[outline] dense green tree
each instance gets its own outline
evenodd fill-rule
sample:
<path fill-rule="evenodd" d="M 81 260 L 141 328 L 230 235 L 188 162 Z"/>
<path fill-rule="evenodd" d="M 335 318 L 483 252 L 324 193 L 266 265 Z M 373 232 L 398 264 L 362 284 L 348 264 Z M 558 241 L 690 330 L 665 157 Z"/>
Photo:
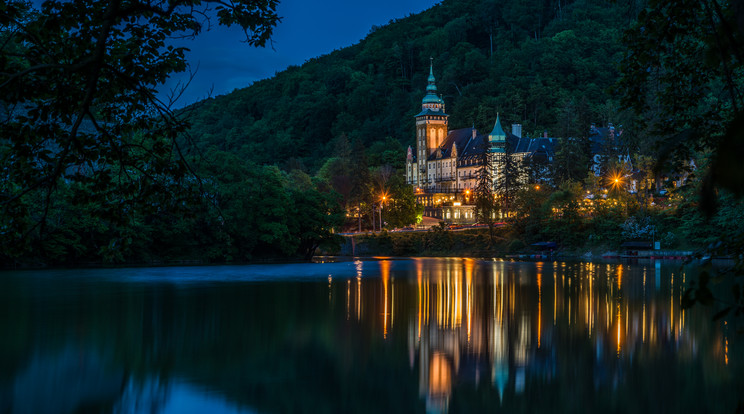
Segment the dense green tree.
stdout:
<path fill-rule="evenodd" d="M 503 152 L 494 153 L 493 156 L 495 169 L 494 174 L 494 192 L 498 200 L 500 210 L 507 215 L 512 213 L 514 207 L 514 203 L 517 193 L 524 184 L 527 173 L 524 159 L 519 156 L 514 156 L 514 149 L 511 143 L 507 140 L 503 147 Z"/>
<path fill-rule="evenodd" d="M 350 204 L 356 207 L 356 211 L 358 231 L 362 231 L 362 225 L 363 217 L 368 208 L 373 212 L 374 207 L 371 182 L 365 147 L 361 139 L 355 139 L 352 146 L 352 156 L 350 168 L 351 192 L 350 194 L 351 200 Z"/>
<path fill-rule="evenodd" d="M 579 203 L 583 196 L 583 189 L 579 183 L 566 181 L 549 197 L 546 207 L 551 209 L 554 216 L 552 220 L 548 221 L 543 233 L 552 240 L 566 247 L 578 247 L 584 244 L 583 236 L 585 228 L 583 220 L 579 211 Z"/>
<path fill-rule="evenodd" d="M 296 252 L 306 260 L 310 260 L 320 246 L 325 244 L 337 248 L 341 237 L 335 234 L 335 229 L 340 227 L 344 221 L 345 210 L 341 208 L 337 199 L 338 194 L 323 186 L 321 181 L 317 179 L 313 180 L 306 174 L 298 170 L 292 170 L 289 175 L 288 189 L 291 202 L 291 208 L 287 217 L 289 230 L 293 237 L 297 241 Z"/>
<path fill-rule="evenodd" d="M 258 166 L 244 162 L 233 154 L 222 152 L 209 153 L 208 162 L 203 170 L 205 174 L 213 178 L 214 204 L 221 218 L 223 229 L 230 239 L 229 245 L 231 253 L 229 259 L 246 260 L 255 256 L 290 255 L 294 253 L 297 247 L 286 218 L 292 213 L 291 204 L 293 198 L 285 191 L 283 175 L 277 167 Z"/>
<path fill-rule="evenodd" d="M 558 143 L 554 159 L 551 165 L 552 175 L 554 182 L 559 185 L 564 182 L 581 180 L 585 177 L 590 167 L 590 157 L 588 153 L 588 145 L 584 139 L 570 137 L 568 138 L 561 138 Z"/>
<path fill-rule="evenodd" d="M 524 186 L 517 194 L 515 198 L 513 227 L 517 234 L 521 234 L 526 241 L 534 242 L 545 241 L 541 240 L 544 235 L 544 228 L 551 217 L 551 210 L 547 203 L 548 199 L 551 194 L 551 189 L 541 185 Z"/>
<path fill-rule="evenodd" d="M 385 203 L 383 213 L 383 219 L 391 228 L 399 228 L 415 224 L 422 215 L 424 207 L 416 202 L 416 198 L 413 191 L 413 187 L 405 183 L 404 177 L 400 174 L 394 174 L 390 180 L 388 189 L 389 201 Z"/>
<path fill-rule="evenodd" d="M 525 134 L 535 136 L 547 129 L 554 136 L 565 134 L 580 136 L 592 122 L 607 122 L 610 106 L 604 105 L 615 100 L 607 90 L 617 79 L 616 64 L 622 53 L 620 38 L 629 21 L 626 17 L 634 6 L 623 3 L 598 4 L 587 0 L 565 1 L 462 1 L 446 0 L 430 9 L 377 28 L 357 44 L 308 61 L 300 67 L 291 67 L 273 78 L 255 83 L 247 88 L 202 102 L 191 113 L 193 121 L 192 135 L 196 141 L 214 144 L 233 130 L 249 130 L 218 145 L 222 149 L 236 152 L 259 163 L 281 163 L 283 155 L 263 149 L 280 130 L 288 133 L 301 151 L 286 156 L 301 157 L 311 173 L 317 171 L 330 155 L 328 143 L 345 133 L 350 140 L 361 139 L 368 152 L 370 167 L 388 164 L 400 169 L 407 145 L 414 144 L 414 115 L 424 93 L 430 57 L 434 57 L 434 64 L 438 87 L 446 103 L 452 129 L 478 124 L 491 124 L 496 110 L 522 124 Z M 609 122 L 619 122 L 617 110 Z M 308 125 L 308 116 L 319 120 Z"/>
<path fill-rule="evenodd" d="M 183 49 L 167 45 L 167 39 L 175 35 L 196 36 L 203 28 L 201 16 L 214 6 L 218 24 L 243 28 L 249 45 L 265 45 L 278 19 L 275 0 L 224 2 L 198 0 L 140 1 L 106 0 L 45 1 L 32 11 L 27 2 L 13 0 L 0 3 L 0 23 L 3 38 L 0 47 L 0 103 L 4 110 L 3 121 L 0 125 L 0 183 L 0 252 L 14 252 L 13 246 L 25 237 L 45 237 L 48 215 L 64 183 L 76 183 L 85 187 L 83 199 L 66 199 L 73 204 L 85 204 L 93 199 L 101 203 L 90 213 L 127 226 L 127 211 L 151 208 L 164 202 L 171 186 L 178 185 L 190 173 L 181 144 L 176 139 L 188 126 L 156 96 L 156 90 L 171 73 L 184 71 L 187 67 Z"/>
<path fill-rule="evenodd" d="M 493 216 L 497 208 L 494 195 L 493 160 L 494 157 L 489 144 L 487 137 L 483 136 L 482 141 L 479 145 L 479 167 L 476 173 L 476 186 L 474 190 L 475 212 L 476 222 L 481 223 L 487 223 L 492 226 L 494 221 Z"/>
<path fill-rule="evenodd" d="M 701 152 L 711 152 L 711 162 L 702 181 L 700 205 L 708 216 L 713 216 L 721 199 L 721 190 L 725 189 L 737 196 L 744 195 L 744 175 L 740 166 L 740 155 L 744 148 L 744 78 L 740 75 L 744 62 L 744 34 L 741 23 L 744 19 L 744 8 L 737 2 L 675 0 L 669 1 L 649 0 L 647 8 L 640 13 L 637 21 L 625 34 L 623 40 L 627 47 L 621 69 L 623 74 L 618 85 L 623 92 L 623 103 L 633 109 L 639 117 L 638 125 L 644 127 L 655 139 L 662 163 L 670 159 L 676 167 L 683 166 Z M 738 233 L 711 247 L 710 254 L 729 254 L 737 259 L 732 273 L 738 276 L 744 275 L 744 262 L 741 258 L 744 251 L 744 234 Z M 688 306 L 698 300 L 708 304 L 712 303 L 708 282 L 708 273 L 703 273 L 694 289 L 687 292 L 684 303 Z M 744 307 L 744 297 L 737 283 L 734 288 L 734 297 L 718 316 L 735 307 L 740 314 Z"/>

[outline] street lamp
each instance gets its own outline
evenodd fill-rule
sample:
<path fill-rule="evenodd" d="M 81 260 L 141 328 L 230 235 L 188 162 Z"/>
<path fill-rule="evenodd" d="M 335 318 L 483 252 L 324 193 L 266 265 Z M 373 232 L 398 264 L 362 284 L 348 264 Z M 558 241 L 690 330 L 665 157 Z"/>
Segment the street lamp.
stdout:
<path fill-rule="evenodd" d="M 609 178 L 609 182 L 613 190 L 621 188 L 625 184 L 623 180 L 627 177 L 621 173 L 623 172 L 618 171 L 616 172 L 612 172 L 610 177 Z"/>
<path fill-rule="evenodd" d="M 383 223 L 382 215 L 383 211 L 384 202 L 385 202 L 387 198 L 386 194 L 382 194 L 381 198 L 380 209 L 380 231 L 382 231 Z"/>

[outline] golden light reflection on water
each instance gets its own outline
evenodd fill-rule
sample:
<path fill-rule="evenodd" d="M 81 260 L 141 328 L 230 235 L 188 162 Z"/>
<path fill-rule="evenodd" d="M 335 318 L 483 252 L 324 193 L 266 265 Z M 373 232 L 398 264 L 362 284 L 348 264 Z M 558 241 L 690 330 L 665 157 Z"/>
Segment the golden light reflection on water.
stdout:
<path fill-rule="evenodd" d="M 379 262 L 380 266 L 381 276 L 383 284 L 384 299 L 383 300 L 384 303 L 383 308 L 383 337 L 387 339 L 388 329 L 388 317 L 389 313 L 388 304 L 388 295 L 390 274 L 390 270 L 391 262 L 388 260 L 383 260 Z"/>
<path fill-rule="evenodd" d="M 539 349 L 541 344 L 542 324 L 542 263 L 538 262 L 536 265 L 536 271 L 537 273 L 536 278 L 538 290 L 538 312 L 537 316 L 538 320 L 537 335 L 537 346 Z"/>
<path fill-rule="evenodd" d="M 453 382 L 463 380 L 477 382 L 487 378 L 501 396 L 506 392 L 520 393 L 524 388 L 525 376 L 543 376 L 546 381 L 554 375 L 555 367 L 548 356 L 554 351 L 558 335 L 583 336 L 592 342 L 597 360 L 610 356 L 615 360 L 625 361 L 640 354 L 654 353 L 669 344 L 694 349 L 695 336 L 685 328 L 685 312 L 679 305 L 684 286 L 672 277 L 657 278 L 657 287 L 646 283 L 648 268 L 644 266 L 550 263 L 516 263 L 467 259 L 414 259 L 408 275 L 395 272 L 393 260 L 379 260 L 379 278 L 363 278 L 363 271 L 372 271 L 373 264 L 356 264 L 356 295 L 347 280 L 347 318 L 351 304 L 355 304 L 357 320 L 364 321 L 367 315 L 378 315 L 379 334 L 387 341 L 398 333 L 408 332 L 411 367 L 418 365 L 421 396 L 431 409 L 447 407 Z M 553 324 L 546 327 L 543 323 L 543 307 L 552 307 Z M 728 343 L 722 339 L 724 361 L 728 364 Z M 553 295 L 544 296 L 545 290 L 553 288 Z M 666 288 L 658 289 L 661 279 Z M 365 306 L 378 307 L 376 311 Z"/>
<path fill-rule="evenodd" d="M 49 294 L 67 284 L 60 283 L 18 301 L 17 294 L 51 282 L 50 277 L 32 278 L 27 273 L 0 291 L 6 304 L 23 315 L 6 317 L 1 324 L 6 334 L 5 361 L 13 370 L 0 388 L 0 407 L 19 407 L 6 399 L 23 386 L 33 402 L 37 385 L 52 379 L 60 397 L 76 392 L 64 388 L 87 373 L 92 387 L 114 367 L 134 377 L 160 375 L 168 382 L 184 379 L 213 387 L 222 395 L 239 388 L 247 395 L 244 406 L 271 399 L 272 403 L 255 408 L 259 411 L 286 411 L 290 407 L 316 406 L 334 412 L 398 412 L 444 412 L 455 402 L 461 412 L 495 412 L 521 408 L 527 412 L 575 411 L 578 406 L 590 413 L 640 407 L 639 412 L 661 407 L 671 412 L 734 411 L 741 386 L 742 348 L 737 319 L 715 323 L 698 307 L 686 312 L 680 306 L 685 280 L 695 280 L 695 274 L 671 273 L 672 266 L 527 263 L 465 259 L 383 260 L 324 265 L 313 280 L 218 284 L 178 287 L 159 281 L 143 290 L 142 285 L 107 281 L 85 294 L 48 299 Z M 121 379 L 111 388 L 121 394 Z M 729 396 L 726 404 L 715 404 Z M 637 399 L 626 405 L 619 401 Z"/>

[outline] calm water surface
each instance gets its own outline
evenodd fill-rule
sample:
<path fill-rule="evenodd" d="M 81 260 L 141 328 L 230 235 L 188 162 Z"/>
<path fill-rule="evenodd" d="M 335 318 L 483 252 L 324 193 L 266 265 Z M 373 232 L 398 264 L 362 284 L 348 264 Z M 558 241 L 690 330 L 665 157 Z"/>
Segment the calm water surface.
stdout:
<path fill-rule="evenodd" d="M 282 265 L 3 272 L 0 282 L 0 413 L 263 413 L 286 412 L 338 413 L 437 412 L 735 412 L 744 394 L 741 320 L 712 321 L 709 309 L 681 310 L 680 298 L 694 271 L 675 264 L 524 263 L 466 259 L 379 260 L 352 262 Z"/>

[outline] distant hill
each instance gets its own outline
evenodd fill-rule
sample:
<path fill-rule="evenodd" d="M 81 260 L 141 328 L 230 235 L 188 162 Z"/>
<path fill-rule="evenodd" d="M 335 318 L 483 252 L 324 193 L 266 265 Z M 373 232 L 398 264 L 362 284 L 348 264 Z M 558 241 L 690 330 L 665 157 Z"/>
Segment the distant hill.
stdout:
<path fill-rule="evenodd" d="M 592 0 L 446 0 L 430 9 L 374 29 L 360 43 L 311 60 L 299 67 L 293 66 L 271 78 L 223 96 L 208 99 L 193 105 L 191 134 L 198 146 L 232 152 L 258 163 L 304 165 L 308 171 L 317 171 L 324 159 L 334 155 L 334 138 L 345 134 L 350 140 L 361 139 L 371 155 L 370 164 L 403 163 L 405 147 L 414 144 L 414 115 L 420 110 L 431 56 L 439 92 L 445 101 L 451 129 L 474 125 L 481 130 L 490 130 L 499 111 L 504 126 L 521 122 L 525 135 L 536 136 L 547 130 L 551 136 L 586 136 L 590 124 L 621 123 L 617 102 L 609 90 L 618 77 L 617 64 L 622 54 L 621 34 L 635 18 L 643 0 L 624 2 Z"/>

